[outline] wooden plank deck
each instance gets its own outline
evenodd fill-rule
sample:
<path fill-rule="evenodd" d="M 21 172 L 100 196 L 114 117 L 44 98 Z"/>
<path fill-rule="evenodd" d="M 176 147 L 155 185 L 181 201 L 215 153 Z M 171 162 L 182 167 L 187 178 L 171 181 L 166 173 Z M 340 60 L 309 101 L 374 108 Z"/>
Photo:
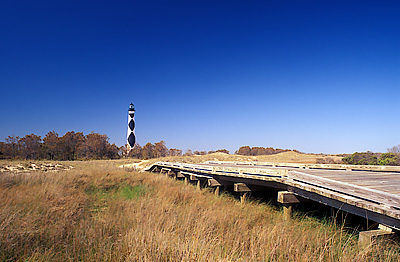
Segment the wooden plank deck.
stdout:
<path fill-rule="evenodd" d="M 355 166 L 335 165 L 319 165 L 285 164 L 250 162 L 215 162 L 211 161 L 203 164 L 194 164 L 159 162 L 147 169 L 152 171 L 155 167 L 168 168 L 176 172 L 180 171 L 195 175 L 202 179 L 214 179 L 222 183 L 243 183 L 255 186 L 274 187 L 284 188 L 305 198 L 325 204 L 369 219 L 396 229 L 400 229 L 400 167 L 395 167 Z M 349 171 L 351 170 L 363 170 L 361 171 Z"/>

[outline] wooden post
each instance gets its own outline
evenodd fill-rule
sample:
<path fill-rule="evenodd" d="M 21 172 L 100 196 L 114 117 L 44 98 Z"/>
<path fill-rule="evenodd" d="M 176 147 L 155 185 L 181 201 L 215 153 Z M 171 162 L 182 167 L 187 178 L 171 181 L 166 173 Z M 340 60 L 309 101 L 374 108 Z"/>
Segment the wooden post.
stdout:
<path fill-rule="evenodd" d="M 291 219 L 293 211 L 293 204 L 283 204 L 283 212 L 284 220 L 288 220 Z"/>
<path fill-rule="evenodd" d="M 171 170 L 166 172 L 167 177 L 174 178 L 176 178 L 176 175 L 174 171 Z"/>
<path fill-rule="evenodd" d="M 381 240 L 385 240 L 396 239 L 397 237 L 396 233 L 394 232 L 389 231 L 381 229 L 377 229 L 379 230 L 375 230 L 363 231 L 359 233 L 359 245 L 360 245 L 364 247 L 372 244 L 377 241 Z"/>
<path fill-rule="evenodd" d="M 240 202 L 243 204 L 246 200 L 248 198 L 248 194 L 251 192 L 241 192 L 240 195 Z"/>
<path fill-rule="evenodd" d="M 193 174 L 189 175 L 190 182 L 191 181 L 195 181 L 196 183 L 196 187 L 199 191 L 201 187 L 201 183 L 200 179 Z"/>
<path fill-rule="evenodd" d="M 249 195 L 251 192 L 251 190 L 246 184 L 242 183 L 235 183 L 234 186 L 234 191 L 236 192 L 240 192 L 240 199 L 241 203 L 244 203 L 249 196 Z"/>
<path fill-rule="evenodd" d="M 185 184 L 189 184 L 189 178 L 186 176 L 185 175 L 184 182 Z"/>
<path fill-rule="evenodd" d="M 177 173 L 175 171 L 171 171 L 170 174 L 171 177 L 176 180 L 177 178 Z"/>
<path fill-rule="evenodd" d="M 212 187 L 221 186 L 221 184 L 215 179 L 208 179 L 207 182 L 208 187 Z"/>
<path fill-rule="evenodd" d="M 161 169 L 160 173 L 164 173 L 167 177 L 169 176 L 169 172 L 172 170 L 168 168 L 161 168 Z"/>
<path fill-rule="evenodd" d="M 307 201 L 307 200 L 291 192 L 287 191 L 281 191 L 279 192 L 278 193 L 278 202 L 283 204 L 283 211 L 284 219 L 287 220 L 291 218 L 292 217 L 293 209 L 293 204 L 297 204 L 298 203 Z"/>
<path fill-rule="evenodd" d="M 179 178 L 185 178 L 185 177 L 179 170 L 176 174 L 176 178 L 178 179 Z"/>
<path fill-rule="evenodd" d="M 218 196 L 219 196 L 220 192 L 220 187 L 218 186 L 216 186 L 214 192 L 215 195 Z"/>
<path fill-rule="evenodd" d="M 217 195 L 219 195 L 220 187 L 221 186 L 223 186 L 215 179 L 208 179 L 207 181 L 207 185 L 208 187 L 212 187 L 216 189 L 214 189 L 214 194 Z"/>

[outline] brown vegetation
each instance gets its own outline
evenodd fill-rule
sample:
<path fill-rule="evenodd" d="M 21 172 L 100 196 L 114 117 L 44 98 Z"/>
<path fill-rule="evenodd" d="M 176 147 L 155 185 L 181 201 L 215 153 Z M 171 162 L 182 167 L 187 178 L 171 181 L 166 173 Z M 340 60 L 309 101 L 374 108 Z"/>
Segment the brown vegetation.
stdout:
<path fill-rule="evenodd" d="M 295 152 L 300 153 L 300 152 L 296 150 L 282 149 L 278 149 L 280 148 L 275 149 L 271 147 L 267 148 L 261 147 L 257 147 L 241 146 L 235 153 L 235 154 L 249 156 L 268 155 L 277 154 L 279 153 L 292 151 Z"/>
<path fill-rule="evenodd" d="M 95 159 L 111 159 L 118 158 L 119 148 L 114 144 L 110 144 L 108 136 L 92 132 L 86 136 L 80 132 L 76 133 L 72 131 L 68 132 L 60 138 L 57 133 L 51 130 L 43 139 L 41 137 L 34 134 L 27 135 L 21 138 L 14 136 L 8 136 L 5 140 L 5 142 L 0 142 L 0 159 L 27 159 L 36 160 L 40 159 L 57 160 Z"/>
<path fill-rule="evenodd" d="M 155 159 L 151 159 L 144 165 L 148 166 L 158 161 L 172 162 L 193 163 L 202 163 L 206 161 L 253 161 L 264 162 L 287 163 L 293 163 L 314 164 L 323 162 L 326 163 L 333 161 L 336 163 L 341 163 L 342 157 L 335 155 L 320 155 L 299 153 L 291 151 L 283 152 L 283 153 L 268 155 L 252 156 L 234 155 L 223 153 L 215 153 L 203 155 L 194 155 L 190 156 L 186 155 L 182 156 L 169 156 Z"/>
<path fill-rule="evenodd" d="M 74 163 L 75 169 L 53 173 L 38 171 L 29 174 L 8 172 L 0 174 L 0 256 L 0 260 L 58 261 L 62 260 L 105 261 L 290 261 L 399 261 L 398 249 L 380 244 L 361 249 L 357 244 L 356 238 L 330 223 L 322 223 L 314 219 L 302 216 L 288 221 L 283 220 L 281 212 L 270 206 L 254 202 L 240 203 L 228 195 L 216 196 L 206 190 L 198 191 L 191 186 L 180 183 L 159 174 L 141 173 L 129 173 L 125 170 L 114 168 L 114 161 L 90 161 Z"/>

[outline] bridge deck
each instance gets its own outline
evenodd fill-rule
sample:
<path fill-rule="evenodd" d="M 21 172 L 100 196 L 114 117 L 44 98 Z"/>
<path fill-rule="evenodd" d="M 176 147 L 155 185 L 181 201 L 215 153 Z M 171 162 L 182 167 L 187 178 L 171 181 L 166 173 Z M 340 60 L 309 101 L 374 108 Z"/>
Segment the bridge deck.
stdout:
<path fill-rule="evenodd" d="M 400 172 L 393 172 L 399 170 L 395 168 L 388 169 L 392 172 L 380 171 L 379 167 L 371 167 L 372 171 L 350 171 L 348 166 L 337 165 L 321 166 L 308 166 L 292 164 L 284 164 L 278 165 L 274 164 L 217 162 L 210 162 L 202 164 L 192 164 L 159 162 L 149 168 L 150 171 L 156 167 L 167 168 L 175 172 L 183 171 L 196 175 L 201 175 L 203 179 L 208 177 L 218 180 L 222 183 L 245 183 L 249 185 L 276 188 L 290 191 L 301 196 L 369 219 L 400 230 Z M 353 166 L 353 169 L 363 170 L 367 168 Z"/>

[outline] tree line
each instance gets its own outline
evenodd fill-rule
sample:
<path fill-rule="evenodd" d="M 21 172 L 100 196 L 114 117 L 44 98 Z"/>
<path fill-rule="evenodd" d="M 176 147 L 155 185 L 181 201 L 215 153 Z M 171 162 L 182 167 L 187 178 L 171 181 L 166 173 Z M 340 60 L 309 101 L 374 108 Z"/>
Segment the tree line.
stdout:
<path fill-rule="evenodd" d="M 109 144 L 109 139 L 107 135 L 93 132 L 89 134 L 85 135 L 81 132 L 70 131 L 61 136 L 54 131 L 49 131 L 43 138 L 33 133 L 23 137 L 15 136 L 9 136 L 5 138 L 5 142 L 0 142 L 0 159 L 16 159 L 37 160 L 41 159 L 50 160 L 77 160 L 100 159 L 115 159 L 123 157 L 132 157 L 142 159 L 147 159 L 171 156 L 194 155 L 196 154 L 201 155 L 219 152 L 223 152 L 229 154 L 229 150 L 223 149 L 215 151 L 193 151 L 188 149 L 184 154 L 182 150 L 174 148 L 167 148 L 165 142 L 161 141 L 157 143 L 148 143 L 143 147 L 138 144 L 128 153 L 126 145 L 119 147 L 114 144 Z"/>
<path fill-rule="evenodd" d="M 167 148 L 165 142 L 161 141 L 157 143 L 147 143 L 143 147 L 138 144 L 128 153 L 127 146 L 118 147 L 114 144 L 110 144 L 108 135 L 92 132 L 86 135 L 81 132 L 70 131 L 61 136 L 54 131 L 50 131 L 43 137 L 34 134 L 30 134 L 23 137 L 13 136 L 9 136 L 5 138 L 5 142 L 0 142 L 0 159 L 27 159 L 36 160 L 40 159 L 55 160 L 77 160 L 100 159 L 115 159 L 123 157 L 131 157 L 141 159 L 147 159 L 171 156 L 179 156 L 204 155 L 219 152 L 229 154 L 229 150 L 221 149 L 214 151 L 193 151 L 189 149 L 184 153 L 181 149 L 173 148 Z M 400 145 L 388 149 L 388 153 L 358 152 L 354 153 L 343 158 L 342 162 L 347 164 L 364 165 L 400 165 Z M 286 149 L 242 146 L 234 153 L 237 154 L 247 156 L 268 155 L 291 151 L 300 153 L 299 151 Z"/>
<path fill-rule="evenodd" d="M 181 156 L 182 154 L 182 150 L 173 148 L 169 149 L 167 148 L 165 143 L 164 141 L 160 141 L 160 142 L 152 144 L 153 143 L 148 143 L 143 146 L 143 147 L 138 144 L 134 144 L 136 145 L 130 151 L 127 157 L 131 157 L 141 159 L 147 159 L 163 157 L 170 156 Z M 125 147 L 122 151 L 127 151 Z"/>
<path fill-rule="evenodd" d="M 300 152 L 296 150 L 282 149 L 278 149 L 280 148 L 275 149 L 271 147 L 266 148 L 262 147 L 258 147 L 242 146 L 236 152 L 235 150 L 235 154 L 243 155 L 248 156 L 268 155 L 276 154 L 284 152 L 292 151 L 295 152 L 300 153 Z"/>
<path fill-rule="evenodd" d="M 229 150 L 223 149 L 208 151 L 193 151 L 189 149 L 184 153 L 181 149 L 173 148 L 167 148 L 165 142 L 161 141 L 153 144 L 148 142 L 143 147 L 136 143 L 133 149 L 128 152 L 126 145 L 119 147 L 114 144 L 109 143 L 108 135 L 92 132 L 86 135 L 81 132 L 76 132 L 72 131 L 66 132 L 63 136 L 59 136 L 55 131 L 49 131 L 43 138 L 32 133 L 23 137 L 13 136 L 9 136 L 5 138 L 5 142 L 0 142 L 0 159 L 22 159 L 37 160 L 41 159 L 52 160 L 77 160 L 100 159 L 115 159 L 123 157 L 129 157 L 141 159 L 147 159 L 171 156 L 179 156 L 204 155 L 219 152 L 229 154 Z M 275 154 L 288 151 L 299 151 L 294 150 L 257 147 L 242 146 L 234 153 L 247 156 L 266 155 Z"/>
<path fill-rule="evenodd" d="M 5 159 L 27 159 L 36 160 L 40 159 L 55 160 L 66 160 L 89 159 L 114 159 L 119 157 L 120 153 L 120 148 L 114 144 L 110 144 L 107 135 L 100 134 L 92 132 L 89 134 L 85 135 L 81 132 L 69 131 L 60 137 L 55 131 L 50 131 L 43 137 L 34 134 L 30 134 L 23 137 L 13 136 L 8 136 L 5 140 L 5 142 L 0 142 L 0 158 Z"/>
<path fill-rule="evenodd" d="M 182 156 L 203 155 L 210 154 L 218 152 L 229 154 L 229 151 L 225 149 L 221 149 L 214 151 L 193 151 L 189 149 L 184 153 L 181 149 L 172 148 L 168 149 L 164 141 L 159 142 L 154 144 L 150 143 L 145 144 L 143 147 L 137 144 L 134 147 L 129 153 L 128 157 L 132 157 L 142 159 L 147 159 L 163 157 L 170 156 Z"/>

